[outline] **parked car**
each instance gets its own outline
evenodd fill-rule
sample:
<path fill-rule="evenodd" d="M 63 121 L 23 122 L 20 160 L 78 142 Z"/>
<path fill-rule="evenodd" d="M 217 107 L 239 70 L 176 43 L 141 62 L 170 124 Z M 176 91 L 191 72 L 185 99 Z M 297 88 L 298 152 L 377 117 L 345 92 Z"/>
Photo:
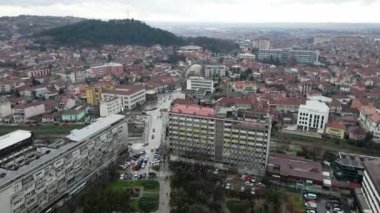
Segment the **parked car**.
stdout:
<path fill-rule="evenodd" d="M 230 183 L 227 183 L 225 187 L 226 190 L 227 188 L 227 190 L 231 188 L 231 187 Z"/>

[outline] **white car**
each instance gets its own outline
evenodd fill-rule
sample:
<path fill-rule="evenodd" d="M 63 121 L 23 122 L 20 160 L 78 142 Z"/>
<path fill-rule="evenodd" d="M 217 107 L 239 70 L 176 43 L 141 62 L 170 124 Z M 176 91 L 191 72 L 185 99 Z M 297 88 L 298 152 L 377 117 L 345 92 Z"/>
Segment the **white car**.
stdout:
<path fill-rule="evenodd" d="M 227 190 L 231 188 L 231 187 L 230 183 L 227 183 L 225 187 L 226 190 L 227 188 Z"/>
<path fill-rule="evenodd" d="M 245 184 L 247 186 L 253 187 L 253 183 L 252 183 L 248 181 L 246 181 Z"/>
<path fill-rule="evenodd" d="M 123 180 L 124 178 L 124 174 L 121 174 L 120 176 L 120 180 Z"/>
<path fill-rule="evenodd" d="M 251 195 L 255 195 L 255 188 L 252 188 L 251 191 Z"/>
<path fill-rule="evenodd" d="M 213 173 L 215 175 L 219 174 L 218 173 L 218 169 L 215 169 Z"/>
<path fill-rule="evenodd" d="M 145 164 L 144 162 L 141 166 L 142 170 L 143 169 L 145 168 Z"/>

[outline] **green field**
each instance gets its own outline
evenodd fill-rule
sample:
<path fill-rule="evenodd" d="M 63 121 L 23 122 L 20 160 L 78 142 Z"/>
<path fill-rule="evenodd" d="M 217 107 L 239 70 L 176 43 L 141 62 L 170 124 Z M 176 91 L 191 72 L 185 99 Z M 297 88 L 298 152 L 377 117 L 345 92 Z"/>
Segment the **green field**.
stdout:
<path fill-rule="evenodd" d="M 238 213 L 242 212 L 241 205 L 241 201 L 237 199 L 231 199 L 226 201 L 227 208 L 229 209 L 231 213 Z"/>
<path fill-rule="evenodd" d="M 159 182 L 155 180 L 145 180 L 129 181 L 117 180 L 110 183 L 109 183 L 108 187 L 110 187 L 112 191 L 117 191 L 135 188 L 139 188 L 143 190 L 143 195 L 139 198 L 137 198 L 131 199 L 131 205 L 132 209 L 136 212 L 153 212 L 157 210 L 158 209 L 159 201 Z"/>
<path fill-rule="evenodd" d="M 38 137 L 42 136 L 57 135 L 64 135 L 69 134 L 71 130 L 76 129 L 82 128 L 84 125 L 70 125 L 66 126 L 50 125 L 48 125 L 30 126 L 26 125 L 21 125 L 17 126 L 0 126 L 0 136 L 3 135 L 7 134 L 13 131 L 21 129 L 26 130 L 33 131 L 34 135 Z"/>

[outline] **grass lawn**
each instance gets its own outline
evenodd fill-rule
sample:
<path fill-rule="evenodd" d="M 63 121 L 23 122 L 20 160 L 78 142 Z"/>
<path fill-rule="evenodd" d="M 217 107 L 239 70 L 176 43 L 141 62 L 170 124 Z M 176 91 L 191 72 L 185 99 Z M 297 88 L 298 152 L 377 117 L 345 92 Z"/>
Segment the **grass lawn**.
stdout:
<path fill-rule="evenodd" d="M 109 186 L 113 191 L 117 191 L 126 189 L 127 188 L 132 188 L 143 187 L 145 192 L 158 192 L 159 188 L 159 184 L 158 181 L 154 180 L 141 180 L 131 181 L 117 180 L 110 183 Z"/>
<path fill-rule="evenodd" d="M 32 131 L 35 135 L 35 136 L 50 135 L 58 135 L 69 134 L 71 130 L 81 128 L 84 126 L 82 125 L 69 125 L 67 126 L 49 125 L 31 126 L 27 125 L 20 125 L 16 126 L 0 126 L 0 135 L 8 134 L 9 133 L 16 130 L 20 129 Z"/>
<path fill-rule="evenodd" d="M 241 207 L 240 200 L 236 199 L 229 199 L 231 200 L 227 200 L 226 203 L 227 206 L 231 213 L 238 213 L 242 212 L 241 209 L 242 211 Z"/>
<path fill-rule="evenodd" d="M 140 187 L 144 188 L 142 197 L 141 197 L 137 199 L 131 199 L 131 206 L 134 212 L 152 212 L 157 211 L 157 210 L 159 206 L 159 182 L 155 180 L 141 180 L 131 181 L 117 180 L 109 183 L 109 187 L 114 191 L 124 190 L 128 188 L 140 188 Z"/>

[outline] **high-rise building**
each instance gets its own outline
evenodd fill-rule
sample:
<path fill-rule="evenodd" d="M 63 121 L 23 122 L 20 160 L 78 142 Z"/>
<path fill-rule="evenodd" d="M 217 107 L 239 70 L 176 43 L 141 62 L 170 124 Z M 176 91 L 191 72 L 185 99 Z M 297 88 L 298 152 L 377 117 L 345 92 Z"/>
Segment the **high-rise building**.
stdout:
<path fill-rule="evenodd" d="M 90 86 L 86 88 L 85 93 L 86 91 L 86 102 L 91 105 L 97 106 L 99 103 L 101 99 L 102 87 L 101 85 L 93 85 L 95 86 Z"/>
<path fill-rule="evenodd" d="M 370 210 L 373 212 L 371 213 L 376 213 L 380 212 L 380 160 L 375 160 L 373 161 L 365 161 L 364 164 L 365 168 L 364 172 L 364 176 L 362 184 L 362 191 L 367 202 Z"/>
<path fill-rule="evenodd" d="M 270 41 L 267 39 L 257 39 L 255 40 L 254 40 L 252 44 L 253 48 L 262 49 L 269 49 L 270 47 Z"/>
<path fill-rule="evenodd" d="M 319 59 L 319 51 L 305 50 L 283 49 L 260 49 L 258 52 L 258 60 L 260 61 L 274 63 L 285 64 L 292 58 L 294 58 L 296 63 L 301 64 L 317 64 Z"/>
<path fill-rule="evenodd" d="M 305 105 L 300 105 L 298 112 L 297 126 L 299 130 L 314 132 L 323 133 L 328 120 L 329 112 L 329 108 L 325 103 L 317 101 L 307 100 Z"/>
<path fill-rule="evenodd" d="M 103 101 L 108 101 L 112 100 L 116 98 L 120 98 L 121 100 L 122 105 L 123 109 L 128 110 L 134 109 L 136 107 L 140 104 L 144 104 L 146 100 L 145 89 L 145 87 L 141 85 L 120 85 L 116 87 L 115 86 L 114 90 L 103 90 L 101 96 Z"/>
<path fill-rule="evenodd" d="M 267 162 L 270 144 L 271 118 L 268 113 L 258 113 L 247 110 L 241 110 L 234 108 L 216 107 L 218 108 L 204 107 L 194 104 L 180 104 L 178 103 L 173 105 L 169 113 L 169 128 L 170 136 L 171 160 L 177 161 L 194 162 L 217 166 L 221 168 L 237 170 L 242 173 L 246 173 L 258 175 L 264 175 Z"/>
<path fill-rule="evenodd" d="M 207 78 L 216 80 L 220 77 L 224 77 L 226 75 L 226 71 L 227 69 L 225 65 L 205 65 L 205 78 Z M 214 79 L 215 78 L 217 79 Z"/>
<path fill-rule="evenodd" d="M 113 74 L 114 75 L 118 75 L 116 76 L 123 74 L 124 70 L 123 69 L 123 65 L 118 63 L 106 63 L 108 64 L 103 64 L 105 65 L 91 67 L 89 71 L 91 76 L 94 77 L 98 77 L 96 78 L 102 77 L 105 75 Z"/>
<path fill-rule="evenodd" d="M 374 107 L 367 106 L 363 106 L 360 111 L 360 114 L 359 119 L 362 126 L 366 131 L 372 133 L 373 138 L 372 140 L 376 142 L 380 142 L 380 109 L 378 109 Z"/>
<path fill-rule="evenodd" d="M 111 115 L 104 118 L 100 118 L 95 122 L 84 128 L 72 131 L 69 135 L 51 144 L 39 145 L 37 146 L 32 143 L 32 134 L 27 131 L 19 130 L 5 136 L 0 137 L 0 203 L 2 213 L 29 213 L 42 212 L 57 203 L 68 199 L 75 193 L 84 187 L 88 181 L 98 175 L 116 159 L 119 154 L 127 149 L 128 145 L 128 137 L 127 124 L 124 116 L 120 115 Z M 6 149 L 6 153 L 2 153 L 1 151 Z"/>

